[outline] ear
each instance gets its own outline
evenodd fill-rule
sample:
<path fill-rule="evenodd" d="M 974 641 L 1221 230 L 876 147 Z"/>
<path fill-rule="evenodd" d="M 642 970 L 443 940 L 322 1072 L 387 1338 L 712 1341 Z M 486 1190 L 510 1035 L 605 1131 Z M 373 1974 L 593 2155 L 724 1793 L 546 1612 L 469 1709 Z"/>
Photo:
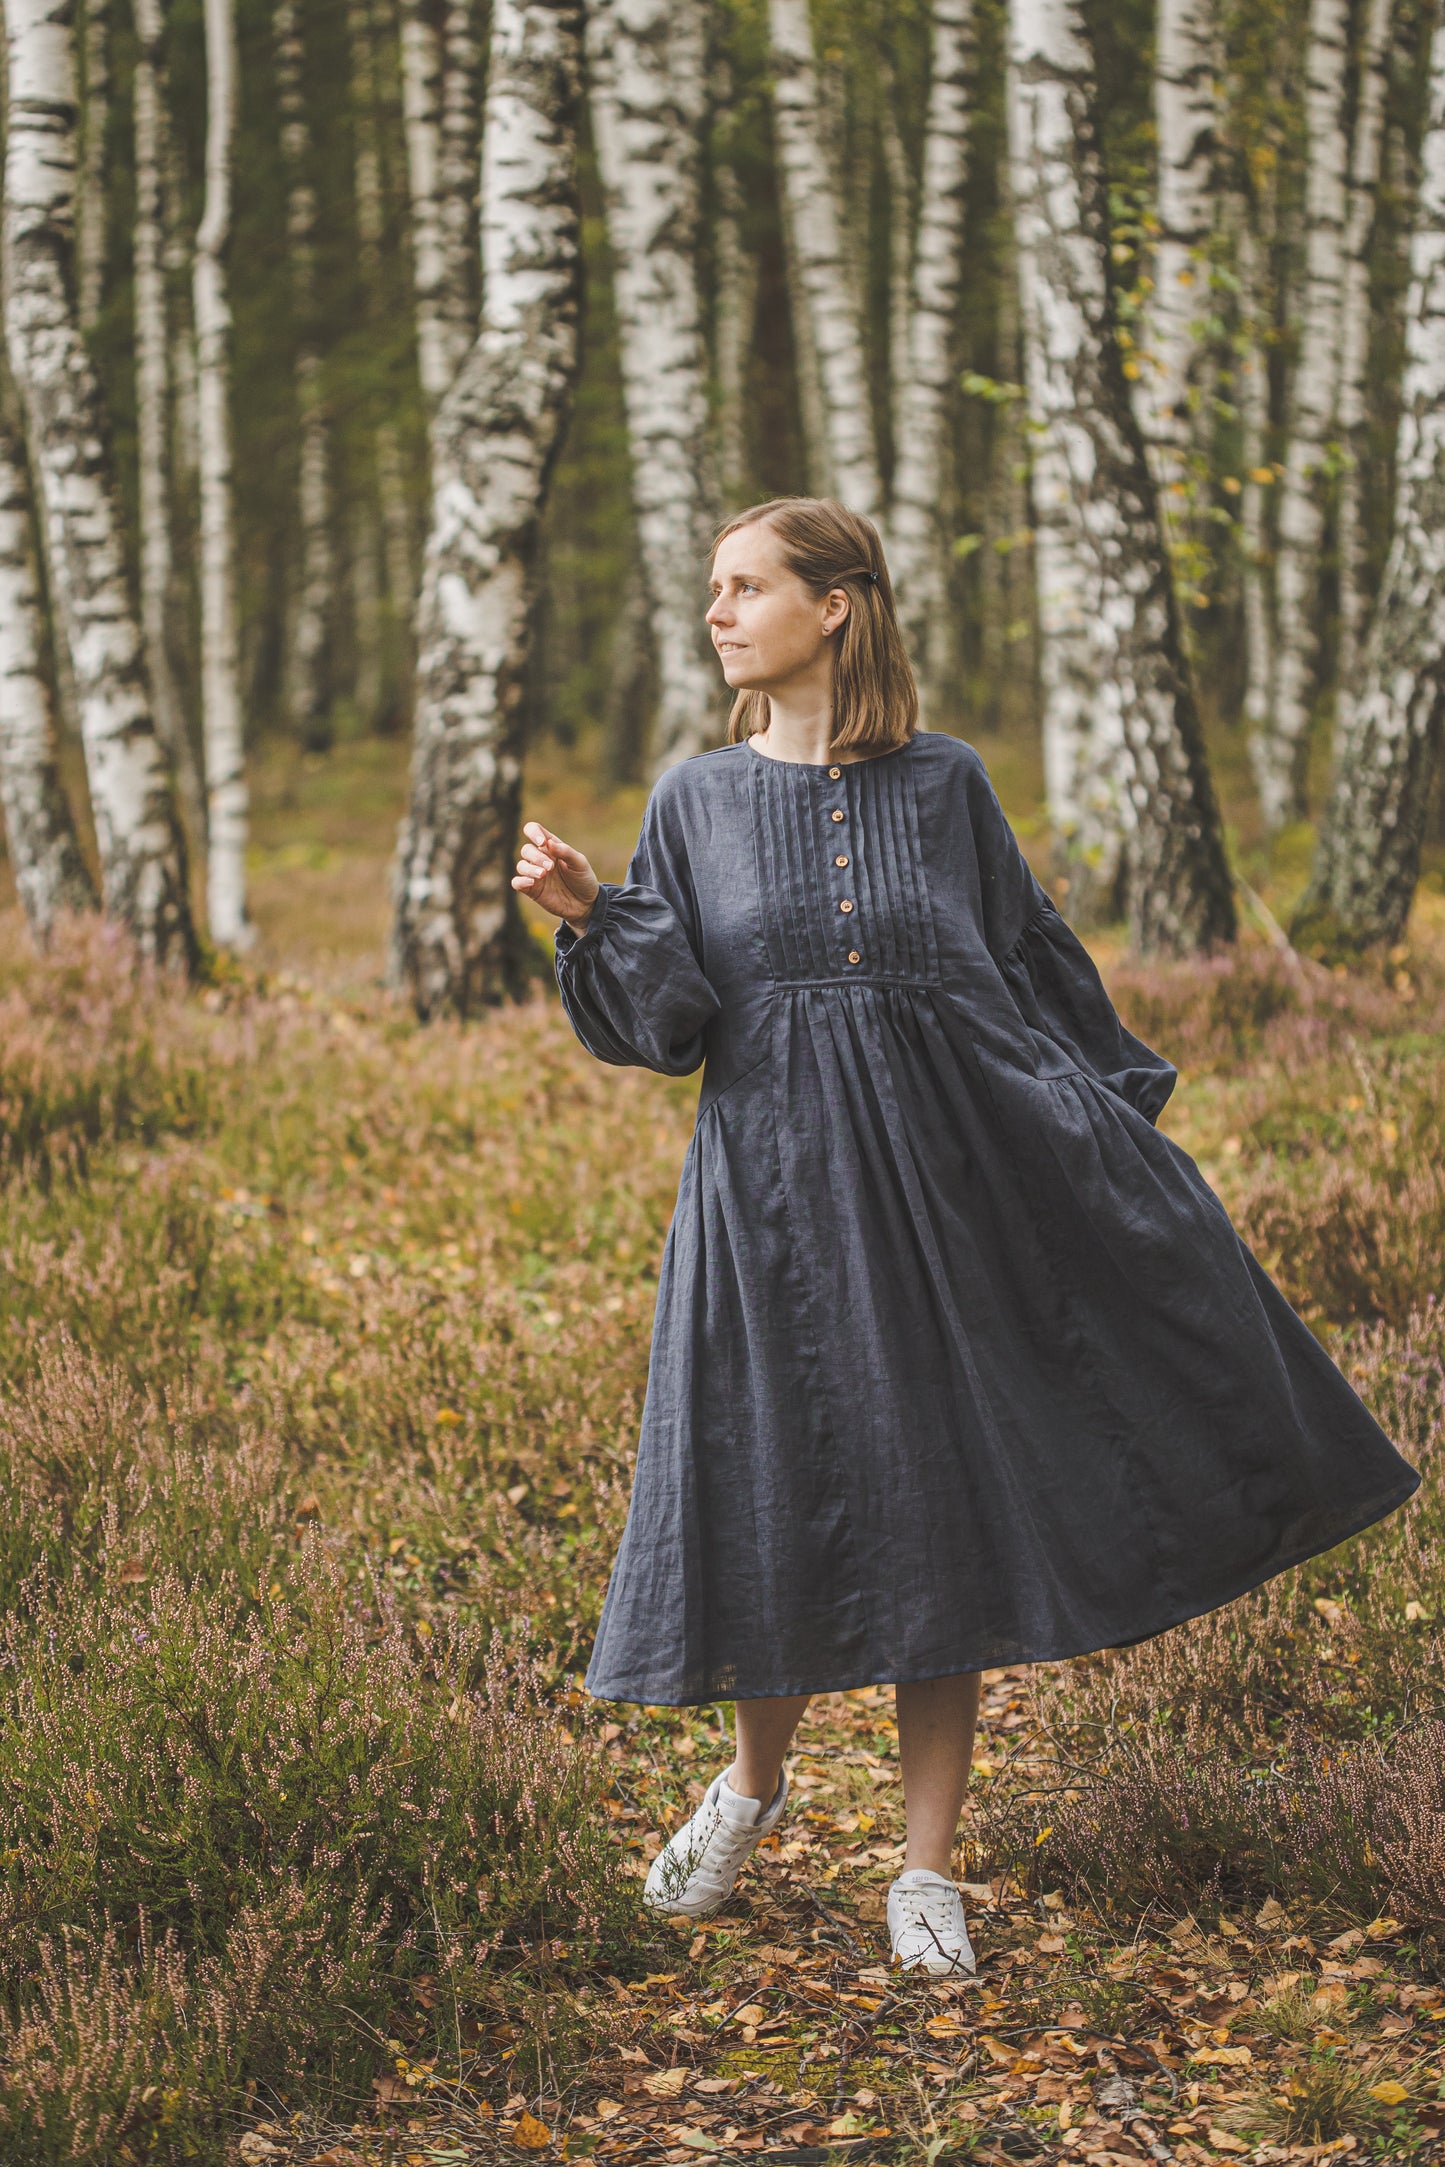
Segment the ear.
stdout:
<path fill-rule="evenodd" d="M 824 601 L 821 629 L 826 636 L 838 631 L 849 616 L 851 604 L 846 589 L 833 589 L 827 594 Z"/>

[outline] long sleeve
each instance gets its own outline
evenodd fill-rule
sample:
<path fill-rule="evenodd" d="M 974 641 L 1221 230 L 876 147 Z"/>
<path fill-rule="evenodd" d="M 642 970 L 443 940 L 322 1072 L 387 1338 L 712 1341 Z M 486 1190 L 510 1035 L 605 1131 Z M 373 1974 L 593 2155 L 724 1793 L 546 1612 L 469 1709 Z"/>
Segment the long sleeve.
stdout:
<path fill-rule="evenodd" d="M 1131 1033 L 1119 1018 L 1090 954 L 1063 918 L 1029 867 L 980 762 L 970 795 L 985 922 L 991 949 L 1025 1023 L 1057 1044 L 1077 1066 L 1155 1123 L 1177 1081 L 1177 1069 Z"/>
<path fill-rule="evenodd" d="M 684 1075 L 698 1068 L 706 1051 L 705 1027 L 722 1004 L 701 968 L 695 906 L 680 837 L 672 832 L 659 799 L 666 777 L 649 800 L 639 840 L 622 883 L 603 882 L 582 936 L 563 923 L 555 935 L 555 963 L 563 1006 L 580 1042 L 596 1057 L 613 1065 L 645 1067 L 661 1074 Z"/>

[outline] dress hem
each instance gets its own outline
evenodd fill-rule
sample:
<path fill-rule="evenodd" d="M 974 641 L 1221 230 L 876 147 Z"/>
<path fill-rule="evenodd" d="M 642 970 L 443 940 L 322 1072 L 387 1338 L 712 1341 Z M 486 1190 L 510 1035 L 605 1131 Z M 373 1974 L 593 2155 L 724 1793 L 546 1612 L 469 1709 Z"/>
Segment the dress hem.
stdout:
<path fill-rule="evenodd" d="M 1079 1646 L 1049 1646 L 1031 1651 L 1004 1653 L 966 1664 L 953 1662 L 902 1677 L 890 1670 L 842 1676 L 823 1683 L 781 1683 L 748 1690 L 692 1695 L 671 1700 L 665 1695 L 606 1689 L 584 1678 L 585 1690 L 595 1699 L 637 1706 L 672 1707 L 708 1706 L 723 1702 L 849 1691 L 885 1684 L 922 1683 L 937 1678 L 1023 1664 L 1061 1662 L 1092 1653 L 1108 1652 L 1134 1646 L 1223 1607 L 1312 1558 L 1321 1556 L 1386 1518 L 1416 1494 L 1423 1478 L 1414 1470 L 1414 1480 L 1402 1489 L 1396 1486 L 1382 1502 L 1373 1502 L 1363 1515 L 1350 1521 L 1328 1542 L 1311 1541 L 1307 1546 L 1274 1561 L 1214 1598 L 1176 1614 L 1130 1639 Z"/>

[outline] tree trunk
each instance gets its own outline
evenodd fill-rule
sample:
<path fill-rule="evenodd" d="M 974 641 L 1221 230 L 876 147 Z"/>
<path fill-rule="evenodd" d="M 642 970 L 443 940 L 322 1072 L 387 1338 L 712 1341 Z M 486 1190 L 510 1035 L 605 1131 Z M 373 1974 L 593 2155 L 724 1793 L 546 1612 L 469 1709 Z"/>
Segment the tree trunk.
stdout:
<path fill-rule="evenodd" d="M 1070 850 L 1075 890 L 1122 885 L 1132 938 L 1141 951 L 1190 952 L 1232 938 L 1235 928 L 1230 877 L 1180 636 L 1152 480 L 1120 357 L 1110 279 L 1107 187 L 1093 122 L 1091 64 L 1080 0 L 1014 0 L 1010 25 L 1010 146 L 1031 422 L 1036 432 L 1034 479 L 1047 775 L 1051 810 Z"/>
<path fill-rule="evenodd" d="M 404 131 L 407 152 L 413 273 L 416 302 L 419 378 L 427 405 L 434 410 L 452 384 L 472 338 L 455 288 L 459 265 L 451 249 L 443 145 L 446 68 L 443 40 L 425 0 L 403 0 L 401 51 Z"/>
<path fill-rule="evenodd" d="M 975 33 L 973 0 L 933 0 L 931 80 L 925 129 L 921 196 L 908 291 L 906 349 L 894 394 L 895 458 L 889 518 L 889 556 L 904 633 L 925 687 L 935 682 L 941 628 L 948 597 L 947 563 L 939 517 L 940 476 L 944 463 L 949 402 L 955 386 L 954 352 L 962 254 Z"/>
<path fill-rule="evenodd" d="M 720 682 L 703 626 L 708 549 L 718 510 L 708 458 L 707 356 L 696 262 L 699 197 L 698 148 L 702 124 L 705 26 L 701 0 L 592 0 L 587 10 L 587 44 L 593 131 L 606 198 L 635 514 L 656 657 L 659 694 L 651 761 L 656 771 L 713 743 L 721 733 Z"/>
<path fill-rule="evenodd" d="M 1431 59 L 1429 114 L 1421 152 L 1422 173 L 1413 238 L 1391 553 L 1365 648 L 1359 687 L 1342 684 L 1337 714 L 1334 781 L 1308 893 L 1295 919 L 1295 937 L 1328 951 L 1355 950 L 1400 938 L 1419 876 L 1421 842 L 1445 708 L 1445 29 L 1436 28 Z"/>
<path fill-rule="evenodd" d="M 807 0 L 767 0 L 775 80 L 774 117 L 791 274 L 795 278 L 815 370 L 821 442 L 818 448 L 824 470 L 818 485 L 868 517 L 882 516 L 882 491 L 865 353 L 851 267 L 840 227 L 836 188 L 821 123 L 816 67 Z"/>
<path fill-rule="evenodd" d="M 4 189 L 5 327 L 11 365 L 25 411 L 58 618 L 72 665 L 107 911 L 132 929 L 142 951 L 161 963 L 189 969 L 194 954 L 183 845 L 167 766 L 153 722 L 141 638 L 127 590 L 106 414 L 73 303 L 76 100 L 71 6 L 65 0 L 3 0 L 9 44 L 9 100 Z"/>
<path fill-rule="evenodd" d="M 1363 589 L 1364 553 L 1361 526 L 1361 464 L 1365 452 L 1370 344 L 1370 258 L 1381 169 L 1393 0 L 1368 0 L 1350 165 L 1337 425 L 1345 455 L 1340 477 L 1337 524 L 1340 623 L 1337 680 L 1348 688 L 1355 684 L 1366 607 Z"/>
<path fill-rule="evenodd" d="M 132 92 L 135 170 L 135 219 L 133 245 L 134 329 L 138 467 L 140 598 L 145 645 L 156 726 L 173 764 L 191 837 L 197 848 L 205 846 L 205 809 L 196 760 L 171 658 L 170 625 L 174 572 L 170 492 L 169 340 L 162 185 L 165 127 L 161 0 L 135 0 L 136 54 Z"/>
<path fill-rule="evenodd" d="M 284 681 L 288 720 L 307 745 L 324 744 L 329 736 L 329 656 L 335 577 L 331 524 L 330 433 L 323 392 L 316 285 L 315 238 L 317 199 L 311 173 L 313 152 L 303 86 L 304 49 L 300 12 L 295 0 L 278 0 L 272 20 L 282 156 L 287 178 L 287 230 L 292 297 L 296 327 L 294 374 L 299 428 L 298 491 L 300 573 L 292 609 Z"/>
<path fill-rule="evenodd" d="M 1216 76 L 1221 64 L 1216 0 L 1160 0 L 1156 34 L 1154 105 L 1158 149 L 1157 206 L 1159 233 L 1155 249 L 1154 282 L 1145 324 L 1146 370 L 1139 401 L 1156 480 L 1167 512 L 1184 479 L 1195 427 L 1190 405 L 1200 344 L 1193 325 L 1209 306 L 1206 249 L 1213 225 L 1216 194 Z"/>
<path fill-rule="evenodd" d="M 1241 296 L 1242 334 L 1248 345 L 1237 364 L 1243 474 L 1240 523 L 1240 564 L 1246 655 L 1243 713 L 1249 742 L 1256 743 L 1269 728 L 1269 707 L 1274 674 L 1274 628 L 1266 490 L 1270 485 L 1265 464 L 1269 429 L 1269 378 L 1263 335 L 1264 287 L 1260 242 L 1251 223 L 1251 205 L 1241 204 L 1238 229 L 1237 262 Z"/>
<path fill-rule="evenodd" d="M 484 306 L 481 331 L 435 420 L 433 506 L 418 616 L 418 683 L 410 805 L 400 839 L 394 887 L 393 971 L 424 1018 L 448 1010 L 466 1014 L 524 990 L 539 962 L 510 885 L 516 846 L 525 720 L 523 709 L 539 523 L 576 371 L 579 250 L 576 150 L 583 20 L 575 0 L 494 0 L 483 140 L 481 211 Z"/>
<path fill-rule="evenodd" d="M 110 109 L 110 0 L 85 0 L 83 15 L 84 92 L 81 161 L 78 192 L 76 258 L 78 313 L 82 332 L 92 331 L 99 318 L 103 297 L 107 247 L 106 133 Z"/>
<path fill-rule="evenodd" d="M 447 267 L 443 295 L 449 318 L 454 367 L 459 367 L 476 334 L 479 297 L 477 207 L 480 168 L 479 57 L 472 25 L 470 0 L 449 0 L 444 16 L 441 115 L 441 226 Z"/>
<path fill-rule="evenodd" d="M 10 858 L 18 893 L 36 944 L 43 945 L 60 913 L 94 906 L 94 890 L 78 845 L 58 766 L 50 692 L 44 665 L 46 634 L 23 445 L 8 416 L 0 412 L 0 794 Z"/>
<path fill-rule="evenodd" d="M 231 229 L 231 177 L 236 98 L 233 0 L 204 0 L 207 77 L 207 111 L 204 212 L 196 237 L 193 281 L 197 360 L 199 444 L 199 562 L 203 744 L 208 813 L 207 899 L 211 938 L 221 947 L 243 949 L 255 938 L 246 910 L 245 863 L 248 823 L 237 635 L 230 400 L 230 313 L 225 264 Z"/>
<path fill-rule="evenodd" d="M 752 349 L 758 274 L 744 243 L 742 193 L 734 166 L 725 160 L 716 171 L 717 213 L 715 229 L 716 287 L 714 314 L 714 371 L 717 385 L 719 466 L 723 500 L 729 511 L 739 508 L 750 499 L 750 459 L 746 409 L 748 360 Z"/>
<path fill-rule="evenodd" d="M 1348 47 L 1348 0 L 1311 0 L 1307 72 L 1309 139 L 1306 202 L 1306 263 L 1290 431 L 1280 489 L 1276 551 L 1276 664 L 1268 727 L 1253 738 L 1251 752 L 1266 825 L 1273 831 L 1305 812 L 1305 772 L 1317 638 L 1318 577 L 1324 524 L 1323 471 L 1337 411 L 1342 301 L 1345 265 L 1344 234 L 1349 146 L 1344 119 Z"/>

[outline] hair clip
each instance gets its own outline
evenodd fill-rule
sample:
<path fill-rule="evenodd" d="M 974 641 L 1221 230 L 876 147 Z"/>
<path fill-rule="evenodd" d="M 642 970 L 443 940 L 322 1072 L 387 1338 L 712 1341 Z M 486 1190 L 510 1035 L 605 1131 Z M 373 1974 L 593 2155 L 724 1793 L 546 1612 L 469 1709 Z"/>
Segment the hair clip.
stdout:
<path fill-rule="evenodd" d="M 866 572 L 866 577 L 870 584 L 876 587 L 879 585 L 879 576 L 876 571 L 870 570 Z"/>

